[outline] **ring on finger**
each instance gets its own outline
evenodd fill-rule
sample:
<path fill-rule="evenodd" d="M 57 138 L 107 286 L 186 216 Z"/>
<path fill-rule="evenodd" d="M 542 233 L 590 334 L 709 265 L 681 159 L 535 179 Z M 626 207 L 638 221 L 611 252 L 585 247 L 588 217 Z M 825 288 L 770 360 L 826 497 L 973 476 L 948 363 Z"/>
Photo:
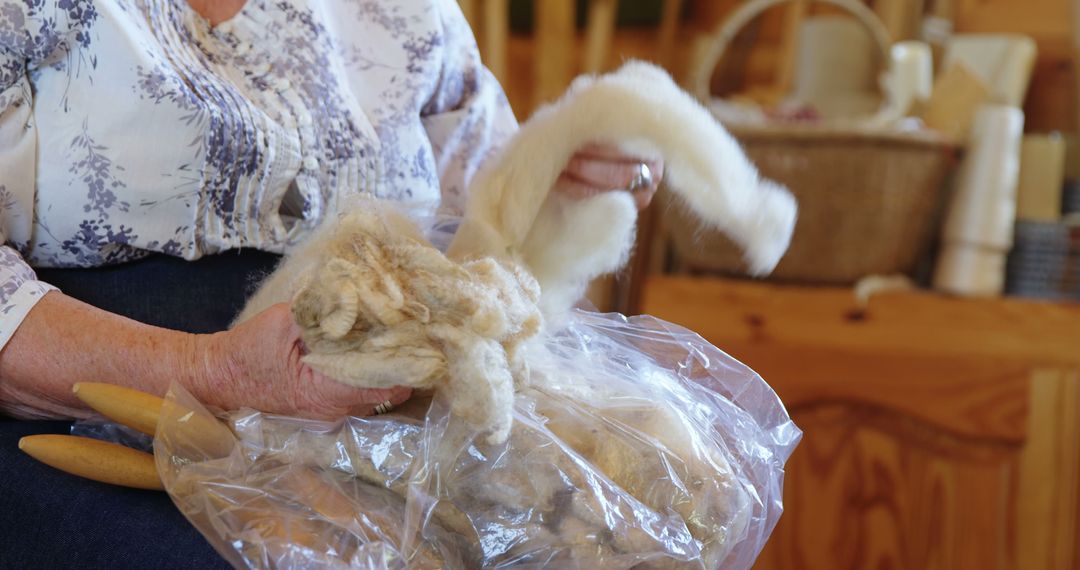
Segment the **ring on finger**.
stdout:
<path fill-rule="evenodd" d="M 631 180 L 627 189 L 630 193 L 635 194 L 651 191 L 654 185 L 654 178 L 651 170 L 646 163 L 642 162 L 637 164 L 637 172 Z"/>

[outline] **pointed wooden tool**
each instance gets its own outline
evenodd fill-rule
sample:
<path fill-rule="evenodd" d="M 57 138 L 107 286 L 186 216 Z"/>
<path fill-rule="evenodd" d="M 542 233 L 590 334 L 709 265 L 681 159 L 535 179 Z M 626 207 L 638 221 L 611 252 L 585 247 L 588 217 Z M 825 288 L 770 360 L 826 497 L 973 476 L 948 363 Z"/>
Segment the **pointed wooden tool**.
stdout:
<path fill-rule="evenodd" d="M 88 406 L 109 419 L 148 435 L 154 436 L 164 400 L 160 398 L 144 392 L 111 384 L 99 383 L 76 383 L 73 387 L 73 394 Z"/>
<path fill-rule="evenodd" d="M 19 449 L 41 462 L 71 474 L 109 484 L 152 490 L 165 490 L 157 473 L 154 459 L 152 455 L 120 445 L 83 437 L 64 435 L 46 434 L 22 437 L 19 442 Z"/>

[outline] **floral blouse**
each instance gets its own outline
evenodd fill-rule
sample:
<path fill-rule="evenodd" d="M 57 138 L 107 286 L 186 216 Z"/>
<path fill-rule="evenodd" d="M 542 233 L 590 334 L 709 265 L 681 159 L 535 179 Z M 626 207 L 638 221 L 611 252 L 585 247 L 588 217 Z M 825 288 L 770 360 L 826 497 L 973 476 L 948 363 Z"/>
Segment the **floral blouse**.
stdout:
<path fill-rule="evenodd" d="M 183 0 L 2 0 L 0 12 L 0 349 L 35 303 L 51 286 L 36 280 L 32 267 L 88 267 L 120 263 L 157 252 L 189 259 L 241 246 L 276 252 L 303 236 L 351 194 L 364 193 L 408 203 L 420 210 L 461 212 L 466 184 L 483 159 L 517 127 L 501 88 L 480 62 L 473 37 L 454 0 L 249 0 L 234 18 L 212 27 Z"/>

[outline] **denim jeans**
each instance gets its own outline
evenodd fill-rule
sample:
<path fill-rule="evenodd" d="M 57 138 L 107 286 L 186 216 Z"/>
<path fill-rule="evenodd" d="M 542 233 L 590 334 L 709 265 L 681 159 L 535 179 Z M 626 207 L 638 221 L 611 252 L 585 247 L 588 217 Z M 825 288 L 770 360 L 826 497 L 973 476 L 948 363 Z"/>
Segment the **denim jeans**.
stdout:
<path fill-rule="evenodd" d="M 49 433 L 69 433 L 70 422 L 48 421 L 19 421 L 0 417 L 0 569 L 229 568 L 226 563 L 185 519 L 164 493 L 121 488 L 75 477 L 41 464 L 19 451 L 16 444 L 21 436 Z M 39 279 L 54 284 L 66 294 L 106 310 L 150 324 L 190 332 L 212 332 L 225 329 L 261 277 L 272 270 L 278 256 L 252 251 L 225 253 L 190 262 L 160 255 L 113 267 L 90 269 L 38 269 Z"/>

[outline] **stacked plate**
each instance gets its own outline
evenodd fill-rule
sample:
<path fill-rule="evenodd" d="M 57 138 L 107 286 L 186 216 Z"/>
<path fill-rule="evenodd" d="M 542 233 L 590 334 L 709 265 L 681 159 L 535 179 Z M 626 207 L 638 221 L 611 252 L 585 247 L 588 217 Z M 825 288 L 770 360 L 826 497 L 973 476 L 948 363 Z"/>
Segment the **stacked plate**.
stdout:
<path fill-rule="evenodd" d="M 1013 249 L 1009 255 L 1006 273 L 1008 294 L 1017 296 L 1057 300 L 1080 300 L 1080 218 L 1062 222 L 1047 222 L 1017 221 Z"/>

